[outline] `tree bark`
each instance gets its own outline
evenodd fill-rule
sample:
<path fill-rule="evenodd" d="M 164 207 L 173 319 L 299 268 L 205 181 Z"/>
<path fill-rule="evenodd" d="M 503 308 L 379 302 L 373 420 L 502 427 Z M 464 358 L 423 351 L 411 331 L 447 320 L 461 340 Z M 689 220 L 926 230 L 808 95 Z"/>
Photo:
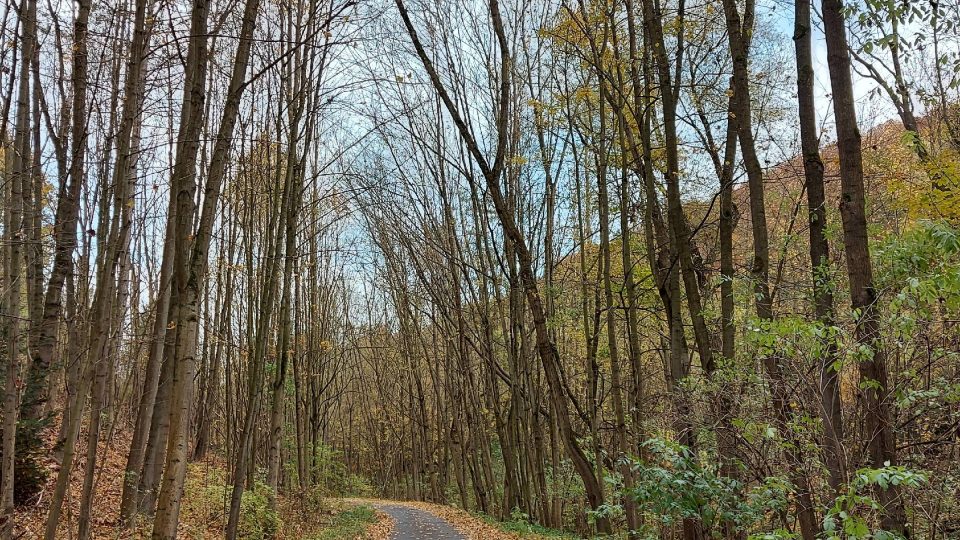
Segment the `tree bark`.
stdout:
<path fill-rule="evenodd" d="M 191 331 L 183 306 L 187 305 L 188 255 L 191 238 L 195 210 L 196 172 L 199 136 L 203 121 L 207 65 L 207 22 L 209 5 L 207 0 L 194 0 L 191 10 L 191 27 L 186 64 L 186 81 L 182 105 L 177 145 L 177 156 L 171 179 L 171 195 L 176 201 L 174 240 L 180 247 L 175 252 L 173 267 L 172 287 L 176 288 L 176 302 L 171 302 L 170 311 L 173 324 L 173 335 L 166 338 L 173 345 L 172 350 L 165 346 L 165 354 L 174 353 L 169 359 L 172 374 L 166 406 L 170 410 L 166 456 L 152 535 L 155 540 L 175 539 L 186 454 L 185 432 L 189 410 L 189 394 L 193 381 L 192 363 L 195 352 L 188 352 L 182 345 L 181 336 Z"/>
<path fill-rule="evenodd" d="M 880 335 L 880 325 L 868 239 L 861 137 L 857 121 L 850 62 L 842 2 L 838 0 L 824 0 L 822 8 L 831 86 L 837 130 L 837 142 L 840 165 L 841 191 L 840 211 L 842 223 L 846 265 L 852 304 L 856 318 L 855 337 L 868 352 L 866 358 L 860 358 L 860 375 L 865 407 L 868 446 L 872 466 L 876 468 L 897 464 L 894 430 L 896 426 L 890 407 L 892 392 L 887 374 L 886 353 Z M 881 523 L 886 530 L 908 536 L 905 512 L 897 485 L 885 489 L 878 487 L 879 500 L 886 510 Z"/>
<path fill-rule="evenodd" d="M 820 156 L 816 120 L 816 108 L 814 94 L 814 71 L 812 58 L 810 0 L 795 0 L 794 42 L 797 67 L 798 108 L 809 227 L 809 253 L 811 266 L 815 315 L 826 334 L 820 365 L 820 386 L 821 414 L 826 442 L 824 450 L 825 463 L 829 473 L 829 481 L 835 495 L 839 495 L 846 478 L 843 445 L 842 403 L 839 382 L 837 343 L 831 329 L 834 325 L 834 302 L 829 243 L 826 234 L 827 223 L 824 181 L 824 165 Z"/>
<path fill-rule="evenodd" d="M 23 220 L 23 195 L 25 190 L 31 192 L 32 181 L 31 138 L 31 82 L 36 40 L 36 0 L 23 0 L 19 12 L 22 30 L 16 117 L 13 149 L 4 148 L 5 169 L 10 172 L 8 177 L 6 221 L 4 225 L 4 242 L 6 249 L 4 280 L 5 291 L 4 304 L 3 341 L 8 349 L 4 363 L 2 447 L 0 447 L 0 540 L 9 540 L 13 533 L 17 418 L 19 401 L 17 383 L 22 343 L 20 322 L 21 314 L 21 281 L 25 235 Z"/>

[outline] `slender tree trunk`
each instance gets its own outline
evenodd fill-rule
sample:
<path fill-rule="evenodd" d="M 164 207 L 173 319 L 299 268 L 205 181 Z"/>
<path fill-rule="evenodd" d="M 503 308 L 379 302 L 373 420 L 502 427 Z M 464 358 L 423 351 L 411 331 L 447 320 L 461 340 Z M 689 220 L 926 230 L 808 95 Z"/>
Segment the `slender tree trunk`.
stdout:
<path fill-rule="evenodd" d="M 892 389 L 887 377 L 886 354 L 880 335 L 880 325 L 868 238 L 861 138 L 857 121 L 842 1 L 838 0 L 824 0 L 822 7 L 832 93 L 837 129 L 837 141 L 840 165 L 841 191 L 840 211 L 842 223 L 846 262 L 852 305 L 857 317 L 855 334 L 858 341 L 869 353 L 867 357 L 859 359 L 861 386 L 865 402 L 868 447 L 872 466 L 879 468 L 887 464 L 896 465 L 895 421 L 890 408 Z M 886 510 L 881 523 L 886 530 L 903 535 L 908 535 L 905 513 L 898 486 L 890 486 L 886 489 L 878 487 L 879 500 Z"/>
<path fill-rule="evenodd" d="M 46 425 L 45 413 L 50 385 L 49 374 L 58 339 L 64 282 L 73 272 L 73 254 L 77 244 L 76 230 L 79 212 L 80 192 L 85 180 L 86 124 L 87 32 L 90 9 L 90 1 L 78 2 L 73 34 L 72 107 L 73 114 L 71 158 L 69 172 L 60 190 L 54 224 L 54 261 L 43 302 L 43 310 L 37 326 L 36 346 L 32 348 L 33 355 L 25 383 L 21 406 L 20 437 L 26 438 L 27 452 L 38 450 L 42 445 L 41 433 Z"/>
<path fill-rule="evenodd" d="M 606 136 L 606 121 L 603 103 L 601 100 L 599 124 L 598 161 L 598 204 L 603 274 L 603 286 L 607 341 L 610 366 L 611 396 L 614 412 L 614 467 L 619 470 L 628 483 L 632 482 L 629 466 L 621 466 L 619 462 L 627 457 L 627 425 L 623 399 L 623 389 L 618 338 L 618 328 L 616 315 L 618 308 L 614 300 L 610 224 L 610 200 L 607 173 L 608 169 L 607 149 L 604 140 Z M 636 510 L 628 494 L 623 502 L 629 529 L 634 531 L 637 527 L 637 519 Z M 600 73 L 599 84 L 604 85 L 603 77 Z M 626 246 L 621 244 L 621 248 L 625 253 Z M 621 213 L 625 212 L 625 208 L 621 208 Z"/>
<path fill-rule="evenodd" d="M 154 409 L 151 415 L 151 422 L 143 458 L 143 468 L 135 494 L 137 511 L 141 514 L 151 516 L 155 514 L 157 496 L 164 462 L 164 453 L 169 433 L 169 421 L 171 402 L 171 388 L 173 384 L 174 372 L 173 344 L 176 334 L 176 329 L 166 333 L 163 345 L 163 358 Z"/>
<path fill-rule="evenodd" d="M 185 71 L 186 79 L 177 144 L 178 152 L 172 175 L 171 195 L 176 201 L 174 241 L 181 247 L 175 251 L 173 267 L 172 287 L 176 288 L 176 302 L 171 302 L 170 311 L 174 333 L 166 339 L 173 347 L 165 347 L 172 375 L 166 405 L 170 411 L 166 455 L 152 536 L 156 540 L 175 538 L 182 484 L 181 473 L 185 472 L 186 448 L 185 433 L 189 410 L 189 400 L 193 374 L 193 352 L 183 351 L 181 336 L 191 331 L 184 307 L 188 301 L 186 294 L 189 267 L 188 248 L 194 244 L 191 240 L 195 208 L 196 166 L 200 130 L 203 123 L 207 66 L 207 22 L 209 6 L 207 0 L 194 0 L 191 11 L 191 27 Z"/>
<path fill-rule="evenodd" d="M 31 82 L 36 38 L 36 0 L 25 0 L 20 3 L 21 49 L 14 141 L 11 158 L 6 158 L 8 149 L 4 152 L 5 162 L 10 163 L 8 178 L 6 220 L 4 227 L 4 243 L 6 251 L 4 275 L 5 297 L 4 321 L 0 322 L 7 351 L 4 361 L 4 387 L 2 407 L 3 418 L 0 469 L 0 539 L 7 540 L 12 537 L 13 527 L 17 419 L 19 402 L 17 384 L 21 347 L 21 308 L 23 251 L 26 235 L 23 219 L 23 191 L 32 191 L 31 128 Z"/>
<path fill-rule="evenodd" d="M 657 279 L 657 288 L 666 314 L 668 330 L 669 359 L 667 363 L 667 379 L 672 388 L 677 417 L 675 425 L 680 442 L 692 449 L 696 443 L 689 416 L 689 406 L 678 387 L 688 373 L 690 364 L 689 353 L 684 329 L 681 305 L 679 273 L 675 267 L 680 255 L 676 243 L 676 231 L 668 208 L 669 228 L 665 222 L 659 206 L 658 192 L 655 187 L 652 132 L 653 105 L 649 103 L 649 109 L 641 121 L 641 142 L 643 153 L 643 177 L 646 202 L 645 215 L 645 233 L 648 246 L 657 246 L 647 250 L 651 272 Z M 652 2 L 643 1 L 643 23 L 649 31 L 645 36 L 646 42 L 643 63 L 645 96 L 653 95 L 653 76 L 650 65 L 656 66 L 660 81 L 664 122 L 664 133 L 672 133 L 670 141 L 665 141 L 669 149 L 673 143 L 673 150 L 668 153 L 668 176 L 678 174 L 676 164 L 670 166 L 676 156 L 675 123 L 675 108 L 668 61 L 665 52 L 661 53 L 664 46 L 660 16 Z M 684 527 L 688 537 L 698 534 L 693 525 L 686 521 Z"/>
<path fill-rule="evenodd" d="M 843 445 L 842 401 L 839 385 L 839 374 L 836 367 L 838 360 L 836 339 L 829 332 L 834 323 L 834 302 L 829 245 L 826 233 L 826 205 L 824 183 L 824 166 L 820 156 L 816 122 L 816 109 L 814 95 L 814 73 L 811 44 L 810 0 L 795 0 L 794 40 L 797 68 L 798 107 L 809 224 L 809 254 L 811 264 L 814 306 L 817 319 L 827 333 L 825 348 L 821 358 L 820 375 L 821 413 L 826 441 L 824 453 L 830 484 L 835 494 L 839 494 L 846 477 Z"/>
<path fill-rule="evenodd" d="M 299 214 L 303 180 L 302 161 L 298 156 L 297 151 L 301 136 L 300 126 L 301 114 L 308 105 L 305 87 L 300 87 L 292 98 L 288 147 L 286 167 L 286 182 L 283 221 L 285 232 L 284 262 L 282 280 L 279 347 L 278 349 L 279 363 L 272 387 L 272 398 L 270 416 L 269 446 L 267 484 L 276 495 L 278 489 L 280 470 L 280 451 L 284 396 L 286 392 L 287 369 L 292 355 L 291 332 L 293 306 L 291 290 L 294 270 L 298 255 L 297 218 Z M 312 140 L 311 134 L 307 133 L 304 137 L 306 150 Z M 305 73 L 300 72 L 298 80 L 305 80 Z M 275 496 L 271 501 L 274 506 L 276 502 Z"/>

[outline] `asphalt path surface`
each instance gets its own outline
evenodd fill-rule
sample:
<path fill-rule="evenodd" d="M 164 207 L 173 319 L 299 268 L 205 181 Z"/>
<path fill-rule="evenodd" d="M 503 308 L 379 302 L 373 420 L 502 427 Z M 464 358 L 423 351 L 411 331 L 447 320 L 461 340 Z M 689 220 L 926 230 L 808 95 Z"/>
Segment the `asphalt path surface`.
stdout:
<path fill-rule="evenodd" d="M 389 515 L 394 521 L 394 526 L 390 538 L 394 540 L 466 540 L 465 536 L 444 520 L 435 515 L 425 511 L 401 505 L 381 503 L 376 505 L 378 509 Z"/>

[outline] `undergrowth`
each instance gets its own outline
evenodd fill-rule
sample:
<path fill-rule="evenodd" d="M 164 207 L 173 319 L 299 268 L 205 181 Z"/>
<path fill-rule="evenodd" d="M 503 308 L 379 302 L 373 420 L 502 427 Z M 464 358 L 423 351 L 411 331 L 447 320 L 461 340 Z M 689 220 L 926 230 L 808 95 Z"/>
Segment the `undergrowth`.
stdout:
<path fill-rule="evenodd" d="M 492 516 L 485 514 L 478 514 L 481 519 L 490 524 L 505 532 L 517 534 L 522 537 L 551 538 L 563 540 L 578 540 L 581 538 L 568 532 L 556 529 L 549 528 L 535 523 L 530 520 L 529 516 L 515 509 L 511 514 L 510 519 L 501 521 Z"/>
<path fill-rule="evenodd" d="M 342 511 L 334 516 L 332 523 L 321 531 L 317 535 L 312 537 L 311 540 L 334 540 L 351 539 L 356 538 L 362 535 L 370 525 L 374 524 L 378 519 L 373 507 L 362 505 Z"/>

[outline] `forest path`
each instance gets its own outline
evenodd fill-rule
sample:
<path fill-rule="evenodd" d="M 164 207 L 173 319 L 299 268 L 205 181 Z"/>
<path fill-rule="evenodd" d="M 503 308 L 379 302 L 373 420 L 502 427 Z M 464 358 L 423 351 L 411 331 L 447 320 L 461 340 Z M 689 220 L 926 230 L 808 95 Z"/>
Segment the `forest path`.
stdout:
<path fill-rule="evenodd" d="M 451 524 L 430 512 L 405 505 L 385 503 L 380 502 L 373 505 L 379 510 L 389 515 L 395 522 L 390 536 L 390 540 L 467 540 L 465 536 L 454 528 Z"/>

